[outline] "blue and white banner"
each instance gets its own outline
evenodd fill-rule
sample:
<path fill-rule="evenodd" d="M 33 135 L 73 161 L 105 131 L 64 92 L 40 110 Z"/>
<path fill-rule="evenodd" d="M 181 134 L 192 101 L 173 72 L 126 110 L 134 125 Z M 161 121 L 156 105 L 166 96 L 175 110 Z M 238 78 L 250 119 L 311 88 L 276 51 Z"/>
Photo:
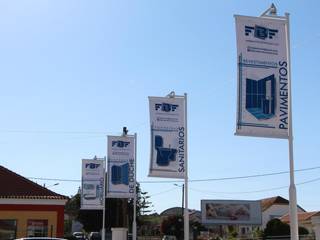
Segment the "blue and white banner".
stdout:
<path fill-rule="evenodd" d="M 185 97 L 176 97 L 172 98 L 166 97 L 149 97 L 149 98 L 151 132 L 151 155 L 149 176 L 155 177 L 176 178 L 184 178 L 185 176 L 186 150 L 186 128 L 185 123 L 186 119 L 185 112 Z"/>
<path fill-rule="evenodd" d="M 108 136 L 108 177 L 107 198 L 133 198 L 134 196 L 136 182 L 135 167 L 136 169 L 135 152 L 135 136 Z"/>
<path fill-rule="evenodd" d="M 105 160 L 83 159 L 82 162 L 82 177 L 81 200 L 81 209 L 93 209 L 91 210 L 103 209 L 104 190 L 105 164 Z"/>
<path fill-rule="evenodd" d="M 285 19 L 278 18 L 235 16 L 236 23 L 237 43 L 238 71 L 238 95 L 236 135 L 278 138 L 288 138 L 289 111 L 289 91 L 288 66 L 286 23 Z"/>

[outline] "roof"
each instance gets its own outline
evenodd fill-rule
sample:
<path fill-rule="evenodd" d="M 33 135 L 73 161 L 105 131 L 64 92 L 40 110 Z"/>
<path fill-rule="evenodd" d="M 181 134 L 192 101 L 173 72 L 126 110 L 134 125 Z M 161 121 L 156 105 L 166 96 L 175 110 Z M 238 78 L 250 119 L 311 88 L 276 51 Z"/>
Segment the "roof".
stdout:
<path fill-rule="evenodd" d="M 316 216 L 320 216 L 320 211 L 316 211 L 312 212 L 298 212 L 298 222 L 302 222 L 304 221 L 311 220 L 311 217 Z M 289 223 L 290 221 L 289 215 L 287 214 L 283 216 L 280 219 L 282 222 Z"/>
<path fill-rule="evenodd" d="M 274 196 L 276 197 L 266 198 L 261 200 L 261 204 L 262 212 L 263 212 L 269 208 L 270 207 L 274 205 L 289 205 L 289 200 L 286 199 L 280 196 Z M 306 211 L 298 205 L 296 206 L 301 209 L 304 213 Z"/>
<path fill-rule="evenodd" d="M 30 180 L 0 165 L 0 198 L 29 199 L 53 199 L 60 200 L 58 199 L 64 200 L 68 199 L 68 197 L 56 193 L 46 188 L 41 186 Z"/>
<path fill-rule="evenodd" d="M 276 197 L 266 198 L 261 200 L 261 205 L 262 211 L 264 211 L 273 205 L 277 204 L 278 205 L 288 205 L 289 203 L 289 201 L 287 199 L 283 198 L 280 196 L 274 196 Z"/>

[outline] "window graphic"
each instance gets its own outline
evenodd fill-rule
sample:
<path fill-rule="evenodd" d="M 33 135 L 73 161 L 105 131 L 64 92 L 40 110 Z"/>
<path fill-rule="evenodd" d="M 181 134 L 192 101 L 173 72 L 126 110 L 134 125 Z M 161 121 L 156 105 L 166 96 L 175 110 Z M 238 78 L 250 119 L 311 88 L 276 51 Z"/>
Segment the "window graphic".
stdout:
<path fill-rule="evenodd" d="M 246 79 L 246 108 L 257 120 L 269 119 L 275 116 L 275 78 L 273 74 L 267 77 L 259 80 Z"/>
<path fill-rule="evenodd" d="M 129 183 L 128 170 L 129 172 L 129 164 L 128 163 L 118 166 L 112 166 L 111 169 L 111 180 L 112 184 L 123 184 L 128 185 Z"/>
<path fill-rule="evenodd" d="M 170 161 L 175 161 L 176 159 L 176 157 L 177 149 L 172 148 L 171 149 L 169 144 L 169 148 L 167 148 L 163 147 L 163 139 L 161 136 L 157 135 L 155 137 L 155 148 L 157 152 L 157 154 L 156 163 L 160 166 L 168 166 Z"/>
<path fill-rule="evenodd" d="M 48 220 L 38 220 L 31 219 L 33 220 L 28 219 L 27 222 L 27 236 L 30 237 L 47 237 L 48 235 Z"/>
<path fill-rule="evenodd" d="M 6 239 L 11 240 L 16 239 L 17 225 L 17 220 L 9 219 L 0 219 L 0 239 Z"/>

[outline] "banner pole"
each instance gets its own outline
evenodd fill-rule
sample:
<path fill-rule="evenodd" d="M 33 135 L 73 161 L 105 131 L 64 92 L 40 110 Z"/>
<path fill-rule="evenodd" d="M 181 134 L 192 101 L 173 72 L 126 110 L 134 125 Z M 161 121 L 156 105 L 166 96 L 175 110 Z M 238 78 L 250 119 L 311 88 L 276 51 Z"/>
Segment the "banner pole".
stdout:
<path fill-rule="evenodd" d="M 136 164 L 137 158 L 137 133 L 134 134 L 135 148 L 135 176 L 134 193 L 134 200 L 133 204 L 134 209 L 133 216 L 132 233 L 133 240 L 136 240 L 137 238 L 137 232 L 136 215 L 137 196 L 136 189 L 136 172 L 137 162 Z"/>
<path fill-rule="evenodd" d="M 289 130 L 288 128 L 289 136 L 288 142 L 289 144 L 289 151 L 290 173 L 290 184 L 289 191 L 290 223 L 290 229 L 291 239 L 294 240 L 298 240 L 299 238 L 298 228 L 297 207 L 297 199 L 296 188 L 294 180 L 294 169 L 293 146 L 293 136 L 292 113 L 292 101 L 291 78 L 291 65 L 290 42 L 290 36 L 289 27 L 290 29 L 289 20 L 289 13 L 285 13 L 286 21 L 286 33 L 288 61 L 288 77 L 289 79 L 288 84 L 289 94 L 288 92 L 289 110 Z"/>
<path fill-rule="evenodd" d="M 187 128 L 188 130 L 187 123 L 187 93 L 184 94 L 185 102 L 185 151 L 185 182 L 184 189 L 185 199 L 184 218 L 184 240 L 189 240 L 189 220 L 188 201 L 188 143 Z"/>
<path fill-rule="evenodd" d="M 102 240 L 105 240 L 105 211 L 106 205 L 105 207 L 106 194 L 106 190 L 105 192 L 106 186 L 106 157 L 104 157 L 104 179 L 103 196 L 103 213 L 102 226 L 103 224 L 102 229 Z"/>

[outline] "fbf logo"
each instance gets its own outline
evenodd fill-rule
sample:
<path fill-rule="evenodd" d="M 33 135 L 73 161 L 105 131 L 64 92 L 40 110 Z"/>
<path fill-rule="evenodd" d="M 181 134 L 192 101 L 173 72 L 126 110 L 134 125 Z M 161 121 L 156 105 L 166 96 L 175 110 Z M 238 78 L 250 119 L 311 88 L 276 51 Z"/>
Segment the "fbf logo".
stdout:
<path fill-rule="evenodd" d="M 112 141 L 112 147 L 124 148 L 128 146 L 130 143 L 131 142 L 123 141 L 117 140 L 119 141 Z"/>
<path fill-rule="evenodd" d="M 100 164 L 91 163 L 87 163 L 85 166 L 86 170 L 87 168 L 91 169 L 95 169 L 99 168 Z"/>
<path fill-rule="evenodd" d="M 272 39 L 273 39 L 278 31 L 279 30 L 273 29 L 272 29 L 256 25 L 253 27 L 249 26 L 245 26 L 245 35 L 247 36 L 252 35 L 256 38 L 263 40 L 267 39 L 265 38 Z"/>
<path fill-rule="evenodd" d="M 178 107 L 178 105 L 166 103 L 163 103 L 159 104 L 155 104 L 155 109 L 156 111 L 160 110 L 166 112 L 172 112 L 176 111 L 176 110 Z"/>

